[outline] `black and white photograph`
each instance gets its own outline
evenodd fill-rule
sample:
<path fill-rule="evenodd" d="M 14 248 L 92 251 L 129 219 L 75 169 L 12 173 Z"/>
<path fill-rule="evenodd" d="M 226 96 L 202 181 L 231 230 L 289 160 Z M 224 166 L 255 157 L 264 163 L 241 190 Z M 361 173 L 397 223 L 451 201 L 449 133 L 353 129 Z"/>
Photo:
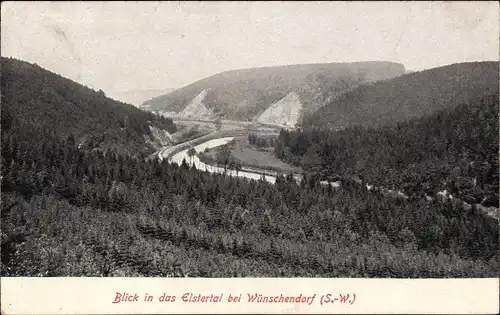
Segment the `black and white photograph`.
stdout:
<path fill-rule="evenodd" d="M 259 2 L 255 1 L 77 2 L 34 2 L 8 1 L 1 4 L 1 277 L 363 278 L 424 279 L 435 278 L 497 278 L 500 273 L 499 232 L 499 7 L 497 2 Z"/>

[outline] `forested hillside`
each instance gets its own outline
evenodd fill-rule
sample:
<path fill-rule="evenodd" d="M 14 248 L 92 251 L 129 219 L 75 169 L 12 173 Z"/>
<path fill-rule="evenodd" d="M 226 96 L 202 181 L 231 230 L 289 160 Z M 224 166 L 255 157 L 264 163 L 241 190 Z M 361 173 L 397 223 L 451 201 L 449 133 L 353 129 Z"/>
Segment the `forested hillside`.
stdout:
<path fill-rule="evenodd" d="M 209 277 L 394 277 L 398 278 L 473 277 L 494 277 L 500 272 L 499 235 L 498 222 L 478 209 L 448 199 L 444 201 L 425 198 L 421 192 L 430 193 L 448 186 L 454 195 L 497 205 L 498 177 L 498 92 L 477 102 L 445 110 L 428 117 L 378 129 L 350 128 L 338 132 L 311 130 L 303 132 L 282 132 L 276 143 L 276 154 L 310 171 L 299 186 L 291 174 L 277 177 L 275 185 L 203 172 L 188 167 L 136 156 L 144 150 L 148 124 L 174 129 L 172 122 L 109 99 L 99 93 L 25 62 L 2 59 L 2 67 L 1 276 L 186 276 Z M 352 179 L 357 174 L 367 182 L 403 189 L 410 195 L 408 199 L 388 196 Z M 316 171 L 342 180 L 340 188 L 320 185 Z"/>
<path fill-rule="evenodd" d="M 470 62 L 450 65 L 407 74 L 391 79 L 361 86 L 333 98 L 313 114 L 304 118 L 303 127 L 316 127 L 334 129 L 340 129 L 355 125 L 362 125 L 366 127 L 372 127 L 383 126 L 431 114 L 436 111 L 447 108 L 454 107 L 459 104 L 473 102 L 498 90 L 499 75 L 498 62 Z"/>
<path fill-rule="evenodd" d="M 242 69 L 223 72 L 193 83 L 168 94 L 154 98 L 144 103 L 152 110 L 181 112 L 196 96 L 206 94 L 202 99 L 203 105 L 215 115 L 226 119 L 241 120 L 251 120 L 272 104 L 294 91 L 298 93 L 305 111 L 316 109 L 329 95 L 341 92 L 364 83 L 391 78 L 405 73 L 404 65 L 390 62 L 356 62 L 347 63 L 310 64 Z"/>
<path fill-rule="evenodd" d="M 78 148 L 72 141 L 61 140 L 45 128 L 8 130 L 2 137 L 2 276 L 187 276 L 212 277 L 252 276 L 297 277 L 305 276 L 340 277 L 495 277 L 500 270 L 498 222 L 473 208 L 468 210 L 454 203 L 387 197 L 348 180 L 337 190 L 326 188 L 311 180 L 300 188 L 291 177 L 279 177 L 276 185 L 211 174 L 154 160 L 150 161 Z"/>
<path fill-rule="evenodd" d="M 134 154 L 150 152 L 152 148 L 147 145 L 146 138 L 152 141 L 150 125 L 171 132 L 175 132 L 176 128 L 171 120 L 145 111 L 140 110 L 131 105 L 122 103 L 106 97 L 102 91 L 96 91 L 44 69 L 36 65 L 14 59 L 1 57 L 1 117 L 2 135 L 10 129 L 13 134 L 22 129 L 50 128 L 51 132 L 58 137 L 66 139 L 70 137 L 79 145 L 88 149 L 98 148 L 102 150 L 110 149 L 126 154 Z"/>
<path fill-rule="evenodd" d="M 392 126 L 377 128 L 351 127 L 337 132 L 315 129 L 290 132 L 282 131 L 275 145 L 275 154 L 285 161 L 301 166 L 310 172 L 317 172 L 323 176 L 342 175 L 356 175 L 370 185 L 378 185 L 402 191 L 418 198 L 425 194 L 435 197 L 437 192 L 444 190 L 469 203 L 478 203 L 498 207 L 498 134 L 498 92 L 451 109 L 444 109 L 426 117 L 418 118 Z"/>

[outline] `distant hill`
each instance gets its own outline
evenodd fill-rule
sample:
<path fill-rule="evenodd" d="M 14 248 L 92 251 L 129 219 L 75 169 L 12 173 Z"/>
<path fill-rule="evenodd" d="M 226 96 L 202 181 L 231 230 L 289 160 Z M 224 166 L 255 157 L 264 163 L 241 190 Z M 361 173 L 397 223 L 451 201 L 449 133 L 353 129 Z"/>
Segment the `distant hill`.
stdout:
<path fill-rule="evenodd" d="M 175 88 L 167 88 L 165 89 L 150 89 L 138 90 L 120 91 L 115 94 L 115 98 L 120 101 L 131 104 L 137 107 L 142 108 L 142 103 L 152 98 L 166 94 L 167 94 L 175 90 Z"/>
<path fill-rule="evenodd" d="M 328 97 L 362 84 L 391 78 L 404 74 L 405 70 L 404 66 L 398 63 L 373 61 L 369 62 L 314 64 L 309 64 L 269 67 L 234 70 L 220 73 L 196 82 L 165 95 L 154 98 L 144 103 L 152 110 L 167 112 L 175 112 L 184 117 L 203 118 L 221 117 L 226 119 L 250 121 L 265 112 L 272 104 L 277 102 L 294 92 L 299 96 L 300 112 L 312 112 L 326 101 Z M 271 121 L 275 121 L 277 117 L 270 117 Z M 288 97 L 297 103 L 294 97 Z M 296 113 L 296 108 L 290 112 Z M 183 112 L 187 106 L 188 110 Z"/>
<path fill-rule="evenodd" d="M 427 115 L 439 110 L 475 101 L 498 90 L 499 79 L 498 62 L 473 62 L 456 64 L 410 73 L 393 79 L 360 86 L 352 90 L 337 96 L 312 115 L 304 119 L 304 126 L 311 126 L 324 128 L 339 129 L 358 124 L 368 127 L 380 126 Z"/>
<path fill-rule="evenodd" d="M 10 133 L 36 139 L 46 136 L 62 139 L 73 138 L 80 147 L 103 150 L 111 149 L 119 153 L 132 154 L 146 153 L 152 151 L 155 146 L 161 145 L 161 140 L 157 139 L 158 131 L 175 132 L 176 127 L 171 120 L 139 109 L 131 105 L 116 101 L 105 96 L 104 92 L 96 91 L 30 63 L 14 59 L 1 57 L 1 117 L 2 137 Z"/>

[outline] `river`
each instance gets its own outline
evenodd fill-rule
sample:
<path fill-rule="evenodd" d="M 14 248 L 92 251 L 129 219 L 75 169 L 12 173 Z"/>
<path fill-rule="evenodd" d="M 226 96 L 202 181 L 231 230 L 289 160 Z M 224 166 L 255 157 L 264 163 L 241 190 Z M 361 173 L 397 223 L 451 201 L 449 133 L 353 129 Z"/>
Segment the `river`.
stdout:
<path fill-rule="evenodd" d="M 266 181 L 273 184 L 276 182 L 276 176 L 268 175 L 242 170 L 238 172 L 234 170 L 226 169 L 210 165 L 204 163 L 195 155 L 191 157 L 187 153 L 190 148 L 187 148 L 169 157 L 169 153 L 173 152 L 173 148 L 161 150 L 158 156 L 161 159 L 168 158 L 169 162 L 172 162 L 181 165 L 184 158 L 190 167 L 193 163 L 197 169 L 214 173 L 224 174 L 236 177 L 258 180 L 262 178 Z M 220 138 L 209 140 L 195 146 L 194 147 L 197 153 L 203 152 L 204 150 L 224 145 L 232 141 L 235 137 L 223 137 L 225 138 Z M 298 184 L 302 180 L 302 176 L 299 174 L 295 174 L 294 177 Z M 340 182 L 330 182 L 330 185 L 335 188 L 340 187 Z M 319 181 L 323 185 L 328 185 L 328 181 Z"/>
<path fill-rule="evenodd" d="M 245 171 L 241 171 L 237 172 L 234 170 L 229 170 L 231 169 L 224 170 L 224 168 L 214 166 L 203 163 L 196 155 L 191 157 L 187 153 L 189 148 L 177 153 L 170 157 L 168 161 L 181 165 L 184 158 L 189 165 L 194 164 L 198 170 L 206 171 L 214 173 L 224 174 L 236 177 L 236 176 L 251 179 L 258 180 L 263 177 L 266 181 L 274 184 L 276 180 L 275 176 L 266 175 Z M 194 147 L 197 153 L 202 152 L 208 148 L 212 148 L 227 144 L 235 138 L 233 137 L 227 137 L 223 138 L 219 138 L 207 141 L 195 146 Z M 166 157 L 165 155 L 160 155 L 160 160 Z"/>
<path fill-rule="evenodd" d="M 169 157 L 169 155 L 172 151 L 172 148 L 161 150 L 158 156 L 161 159 L 168 158 L 169 162 L 172 162 L 181 165 L 184 158 L 189 165 L 194 164 L 197 169 L 214 173 L 224 174 L 232 176 L 258 180 L 262 178 L 268 182 L 274 184 L 276 180 L 276 177 L 271 175 L 265 175 L 248 171 L 241 171 L 237 172 L 234 170 L 226 169 L 206 164 L 199 159 L 197 155 L 190 157 L 187 153 L 190 148 L 187 148 Z M 232 141 L 235 137 L 223 137 L 209 140 L 195 146 L 194 147 L 197 153 L 202 152 L 208 148 L 208 149 L 224 145 Z M 400 191 L 394 191 L 386 189 L 382 189 L 384 193 L 396 194 L 404 198 L 408 197 Z M 319 181 L 322 185 L 326 185 L 330 184 L 332 187 L 336 188 L 340 187 L 340 182 Z M 296 173 L 295 178 L 298 183 L 302 180 L 302 176 Z M 366 184 L 367 190 L 372 190 L 374 186 Z"/>

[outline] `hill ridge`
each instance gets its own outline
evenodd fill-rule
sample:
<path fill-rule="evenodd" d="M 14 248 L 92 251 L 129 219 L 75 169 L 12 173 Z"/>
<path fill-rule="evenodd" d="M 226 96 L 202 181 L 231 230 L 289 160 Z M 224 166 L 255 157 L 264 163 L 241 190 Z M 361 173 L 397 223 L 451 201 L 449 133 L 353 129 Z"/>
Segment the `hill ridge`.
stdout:
<path fill-rule="evenodd" d="M 455 106 L 469 101 L 471 97 L 481 96 L 498 90 L 499 75 L 497 62 L 487 61 L 483 62 L 467 62 L 447 65 L 435 68 L 412 72 L 387 80 L 370 83 L 358 86 L 335 97 L 311 115 L 304 119 L 304 125 L 333 129 L 343 128 L 358 124 L 371 127 L 380 126 L 430 114 L 437 110 Z"/>
<path fill-rule="evenodd" d="M 287 65 L 229 70 L 221 72 L 194 82 L 172 92 L 144 102 L 152 111 L 169 112 L 173 111 L 178 113 L 184 109 L 191 100 L 203 90 L 210 88 L 211 92 L 206 99 L 206 105 L 219 117 L 226 119 L 250 121 L 272 104 L 294 91 L 300 94 L 302 102 L 306 108 L 314 107 L 316 103 L 308 99 L 316 97 L 316 93 L 325 93 L 338 92 L 360 84 L 399 76 L 405 72 L 405 66 L 399 63 L 384 61 L 362 61 L 347 63 L 340 62 L 334 63 L 326 63 Z"/>
<path fill-rule="evenodd" d="M 155 149 L 153 144 L 161 142 L 160 138 L 156 139 L 151 131 L 151 127 L 156 127 L 171 133 L 177 129 L 171 120 L 122 102 L 107 97 L 102 90 L 96 91 L 89 87 L 44 68 L 36 64 L 13 58 L 1 57 L 2 125 L 2 135 L 10 129 L 20 133 L 27 132 L 32 129 L 37 130 L 41 127 L 51 129 L 51 133 L 61 139 L 72 137 L 79 145 L 93 149 L 106 150 L 111 149 L 118 152 L 129 154 L 145 154 Z"/>

